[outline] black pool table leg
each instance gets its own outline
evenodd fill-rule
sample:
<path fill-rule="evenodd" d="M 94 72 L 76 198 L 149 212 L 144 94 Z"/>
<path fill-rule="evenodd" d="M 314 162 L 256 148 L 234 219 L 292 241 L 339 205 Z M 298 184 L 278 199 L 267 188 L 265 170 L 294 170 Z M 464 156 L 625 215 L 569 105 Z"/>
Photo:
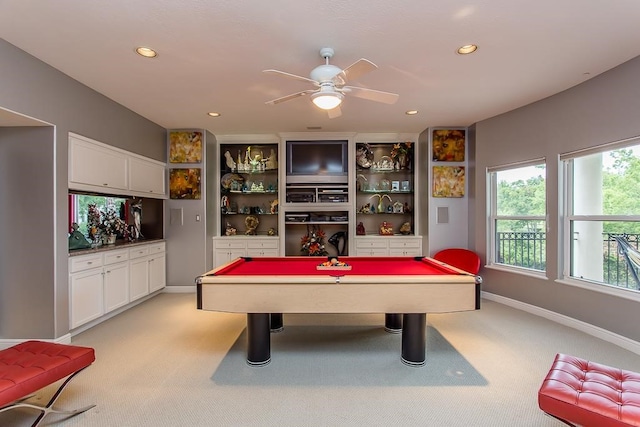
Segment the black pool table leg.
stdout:
<path fill-rule="evenodd" d="M 402 314 L 394 313 L 385 313 L 385 330 L 390 333 L 398 333 L 402 332 Z"/>
<path fill-rule="evenodd" d="M 270 313 L 247 313 L 247 363 L 252 366 L 262 366 L 267 364 L 271 361 L 270 354 Z"/>
<path fill-rule="evenodd" d="M 270 316 L 270 329 L 272 333 L 277 333 L 283 331 L 283 314 L 281 313 L 271 313 Z"/>
<path fill-rule="evenodd" d="M 423 366 L 425 363 L 426 341 L 426 313 L 412 313 L 403 315 L 402 348 L 402 362 L 410 366 Z"/>

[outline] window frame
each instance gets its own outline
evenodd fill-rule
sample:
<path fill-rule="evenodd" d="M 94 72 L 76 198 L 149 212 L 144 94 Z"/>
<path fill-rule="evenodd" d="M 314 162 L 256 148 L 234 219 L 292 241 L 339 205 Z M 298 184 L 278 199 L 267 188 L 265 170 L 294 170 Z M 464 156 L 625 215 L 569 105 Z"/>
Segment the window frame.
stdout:
<path fill-rule="evenodd" d="M 573 160 L 595 154 L 603 154 L 611 151 L 633 147 L 640 147 L 640 136 L 636 136 L 580 150 L 560 154 L 559 161 L 561 201 L 560 210 L 562 229 L 560 235 L 562 256 L 559 282 L 611 295 L 622 297 L 636 301 L 640 301 L 640 291 L 590 279 L 582 278 L 571 275 L 572 263 L 572 240 L 574 236 L 573 222 L 617 222 L 640 222 L 640 215 L 573 214 L 574 184 L 574 164 Z"/>
<path fill-rule="evenodd" d="M 549 224 L 547 190 L 547 173 L 548 169 L 545 157 L 519 162 L 489 167 L 486 168 L 487 190 L 487 267 L 539 277 L 546 278 L 547 271 L 501 263 L 497 262 L 496 243 L 497 245 L 497 223 L 501 220 L 527 220 L 540 221 L 545 224 L 545 233 L 548 231 Z M 498 188 L 497 173 L 507 171 L 528 167 L 532 166 L 545 166 L 545 211 L 543 215 L 518 215 L 510 216 L 497 214 L 497 210 L 498 202 L 497 198 Z M 548 236 L 545 234 L 545 240 L 544 245 L 546 249 L 548 242 Z M 545 265 L 548 263 L 545 258 Z"/>

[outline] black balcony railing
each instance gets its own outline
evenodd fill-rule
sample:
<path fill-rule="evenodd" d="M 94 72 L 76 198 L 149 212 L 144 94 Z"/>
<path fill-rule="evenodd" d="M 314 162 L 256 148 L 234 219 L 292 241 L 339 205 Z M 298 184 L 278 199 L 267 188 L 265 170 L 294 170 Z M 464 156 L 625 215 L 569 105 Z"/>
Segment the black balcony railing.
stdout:
<path fill-rule="evenodd" d="M 535 231 L 525 231 L 521 232 L 498 232 L 496 236 L 496 258 L 498 263 L 532 269 L 544 271 L 546 267 L 546 233 Z"/>
<path fill-rule="evenodd" d="M 546 232 L 532 232 L 496 232 L 496 258 L 498 263 L 508 265 L 544 271 L 546 270 Z M 618 247 L 618 243 L 614 237 L 621 234 L 603 233 L 603 282 L 612 285 L 624 288 L 640 290 L 640 285 L 635 279 L 630 266 Z M 640 234 L 624 234 L 624 238 L 633 247 L 640 250 Z"/>

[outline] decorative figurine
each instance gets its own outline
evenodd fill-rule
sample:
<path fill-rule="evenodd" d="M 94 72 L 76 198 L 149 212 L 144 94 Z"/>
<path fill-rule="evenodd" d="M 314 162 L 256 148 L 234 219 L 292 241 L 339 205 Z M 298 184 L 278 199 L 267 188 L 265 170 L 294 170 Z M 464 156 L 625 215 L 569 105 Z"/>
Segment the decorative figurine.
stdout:
<path fill-rule="evenodd" d="M 272 170 L 277 169 L 277 161 L 276 154 L 274 149 L 271 149 L 270 155 L 266 160 L 265 168 L 268 170 Z"/>
<path fill-rule="evenodd" d="M 393 235 L 393 228 L 392 224 L 386 221 L 383 221 L 381 225 L 380 224 L 379 234 L 382 235 Z"/>
<path fill-rule="evenodd" d="M 133 217 L 133 224 L 134 226 L 131 235 L 131 240 L 136 240 L 140 239 L 144 237 L 141 232 L 141 227 L 142 205 L 142 199 L 138 199 L 130 204 L 130 211 Z"/>
<path fill-rule="evenodd" d="M 347 245 L 347 232 L 343 231 L 340 231 L 333 234 L 328 240 L 329 243 L 335 247 L 338 255 L 344 255 L 345 250 Z"/>
<path fill-rule="evenodd" d="M 235 171 L 236 166 L 236 162 L 233 159 L 230 152 L 228 151 L 226 151 L 224 155 L 225 155 L 226 160 L 226 164 L 228 168 L 232 171 Z"/>
<path fill-rule="evenodd" d="M 228 196 L 227 197 L 226 195 L 221 198 L 221 207 L 222 213 L 226 213 L 225 214 L 230 212 L 230 204 Z"/>
<path fill-rule="evenodd" d="M 267 235 L 270 236 L 275 236 L 276 234 L 276 230 L 273 228 L 269 228 L 268 232 L 267 230 Z"/>
<path fill-rule="evenodd" d="M 278 207 L 279 203 L 278 199 L 274 199 L 274 200 L 270 202 L 270 213 L 273 214 L 277 214 L 278 212 Z"/>
<path fill-rule="evenodd" d="M 411 226 L 410 222 L 406 222 L 402 224 L 399 230 L 401 234 L 405 235 L 409 235 L 411 232 Z"/>
<path fill-rule="evenodd" d="M 77 249 L 83 249 L 90 248 L 91 244 L 79 230 L 78 224 L 74 222 L 72 225 L 72 233 L 70 233 L 68 240 L 69 248 L 70 250 Z"/>
<path fill-rule="evenodd" d="M 365 228 L 363 224 L 363 222 L 359 222 L 356 229 L 356 234 L 359 235 L 365 235 L 366 233 Z"/>
<path fill-rule="evenodd" d="M 225 235 L 227 236 L 231 236 L 236 235 L 237 229 L 231 226 L 232 225 L 228 222 L 227 222 L 225 231 Z"/>
<path fill-rule="evenodd" d="M 245 235 L 256 235 L 257 233 L 257 228 L 259 224 L 259 221 L 257 217 L 252 215 L 250 215 L 245 218 L 245 224 L 246 228 Z"/>

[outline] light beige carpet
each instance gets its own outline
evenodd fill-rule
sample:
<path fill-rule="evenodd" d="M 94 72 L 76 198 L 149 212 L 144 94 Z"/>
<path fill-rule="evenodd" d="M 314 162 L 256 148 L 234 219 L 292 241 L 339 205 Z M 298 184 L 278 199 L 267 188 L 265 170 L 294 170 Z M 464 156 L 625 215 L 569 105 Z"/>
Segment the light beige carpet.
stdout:
<path fill-rule="evenodd" d="M 44 425 L 75 426 L 506 426 L 562 426 L 537 408 L 537 391 L 557 351 L 640 372 L 640 356 L 570 328 L 491 301 L 484 301 L 480 311 L 427 316 L 427 365 L 419 368 L 405 366 L 400 360 L 401 335 L 383 332 L 384 315 L 285 315 L 285 332 L 272 335 L 272 362 L 264 367 L 249 367 L 245 362 L 245 315 L 197 311 L 194 294 L 162 294 L 73 338 L 73 344 L 95 347 L 97 361 L 74 380 L 60 399 L 58 406 L 70 408 L 96 403 L 96 408 L 68 420 L 56 414 L 46 417 Z M 27 426 L 34 419 L 33 411 L 21 410 L 0 414 L 1 426 Z M 35 397 L 44 402 L 53 390 L 49 388 Z"/>

